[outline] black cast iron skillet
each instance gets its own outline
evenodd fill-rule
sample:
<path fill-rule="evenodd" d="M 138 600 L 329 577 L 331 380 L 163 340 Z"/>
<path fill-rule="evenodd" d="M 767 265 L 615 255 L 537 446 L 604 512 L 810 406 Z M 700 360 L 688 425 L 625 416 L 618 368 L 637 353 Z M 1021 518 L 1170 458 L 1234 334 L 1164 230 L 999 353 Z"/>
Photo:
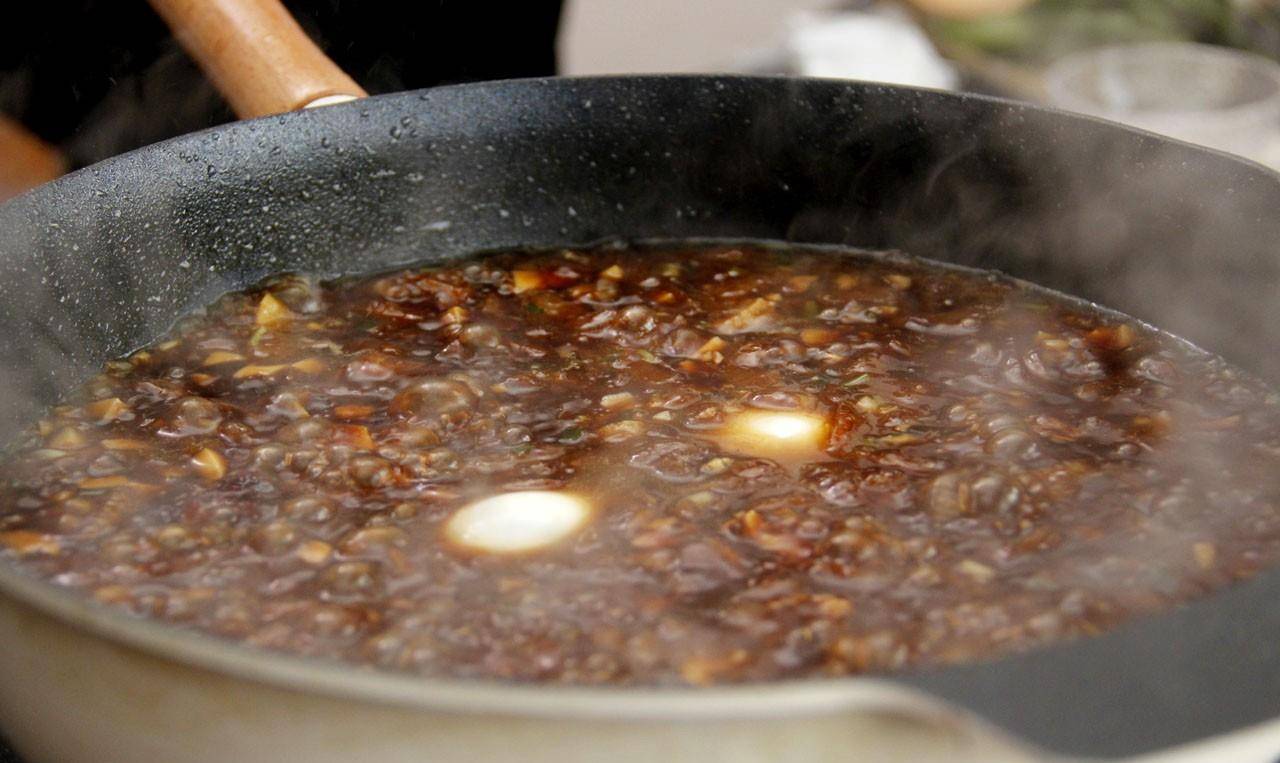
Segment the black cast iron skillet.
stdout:
<path fill-rule="evenodd" d="M 7 440 L 104 361 L 146 343 L 194 307 L 276 271 L 352 272 L 423 259 L 442 260 L 483 249 L 587 244 L 599 240 L 709 237 L 901 248 L 915 255 L 1000 270 L 1122 310 L 1182 335 L 1271 380 L 1280 379 L 1279 325 L 1271 316 L 1280 303 L 1280 177 L 1254 164 L 1102 122 L 993 99 L 850 82 L 744 77 L 624 77 L 484 83 L 393 95 L 230 125 L 176 139 L 99 164 L 31 192 L 0 209 L 0 440 Z M 894 677 L 967 708 L 1021 737 L 1055 752 L 1110 757 L 1156 749 L 1280 717 L 1280 572 L 1271 572 L 1181 609 L 1090 639 L 1003 660 Z"/>

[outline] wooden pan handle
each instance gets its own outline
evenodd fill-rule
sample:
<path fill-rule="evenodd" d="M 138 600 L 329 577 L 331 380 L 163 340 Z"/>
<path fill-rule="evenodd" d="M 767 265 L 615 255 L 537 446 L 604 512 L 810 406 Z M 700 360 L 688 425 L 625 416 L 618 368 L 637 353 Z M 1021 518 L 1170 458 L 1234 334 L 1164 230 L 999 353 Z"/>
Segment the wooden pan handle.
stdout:
<path fill-rule="evenodd" d="M 46 143 L 15 120 L 0 114 L 0 202 L 4 201 L 42 183 L 52 180 L 66 171 L 68 162 L 58 149 Z"/>
<path fill-rule="evenodd" d="M 362 97 L 367 94 L 317 47 L 278 0 L 150 0 L 150 4 L 166 22 L 179 42 L 195 60 L 241 118 L 250 118 Z"/>

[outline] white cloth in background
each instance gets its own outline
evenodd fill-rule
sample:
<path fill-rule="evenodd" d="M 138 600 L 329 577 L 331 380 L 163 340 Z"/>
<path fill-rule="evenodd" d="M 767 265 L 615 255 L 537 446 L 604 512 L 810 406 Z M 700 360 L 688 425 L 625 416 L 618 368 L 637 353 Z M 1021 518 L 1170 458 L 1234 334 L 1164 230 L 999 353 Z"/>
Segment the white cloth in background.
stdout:
<path fill-rule="evenodd" d="M 904 14 L 893 12 L 813 12 L 796 14 L 791 20 L 785 46 L 793 73 L 807 76 L 855 79 L 954 90 L 959 79 L 955 69 L 940 56 L 924 32 Z"/>

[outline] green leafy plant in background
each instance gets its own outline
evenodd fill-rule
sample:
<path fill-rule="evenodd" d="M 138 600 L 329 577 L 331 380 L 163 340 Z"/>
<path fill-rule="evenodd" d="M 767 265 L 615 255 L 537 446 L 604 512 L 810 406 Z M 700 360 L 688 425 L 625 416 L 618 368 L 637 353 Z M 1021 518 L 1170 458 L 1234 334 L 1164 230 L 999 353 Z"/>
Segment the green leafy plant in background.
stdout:
<path fill-rule="evenodd" d="M 1193 41 L 1247 48 L 1280 59 L 1280 0 L 1040 0 L 1020 12 L 965 21 L 937 19 L 929 21 L 930 33 L 948 48 L 957 48 L 1027 63 L 1045 63 L 1069 52 L 1102 45 L 1154 41 Z"/>

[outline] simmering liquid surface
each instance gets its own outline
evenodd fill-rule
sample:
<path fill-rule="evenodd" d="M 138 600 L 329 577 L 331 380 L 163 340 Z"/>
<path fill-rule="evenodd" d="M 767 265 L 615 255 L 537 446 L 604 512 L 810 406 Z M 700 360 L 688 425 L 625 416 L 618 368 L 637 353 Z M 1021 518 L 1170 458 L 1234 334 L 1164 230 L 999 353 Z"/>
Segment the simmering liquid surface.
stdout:
<path fill-rule="evenodd" d="M 1136 615 L 1162 610 L 1260 570 L 1280 557 L 1280 412 L 1269 390 L 1215 358 L 1133 323 L 1003 278 L 889 255 L 701 245 L 685 248 L 507 253 L 326 283 L 293 274 L 223 298 L 148 348 L 108 365 L 25 436 L 0 469 L 0 550 L 28 573 L 131 613 L 265 648 L 420 674 L 582 684 L 697 684 L 858 673 L 990 657 L 1108 628 Z"/>

